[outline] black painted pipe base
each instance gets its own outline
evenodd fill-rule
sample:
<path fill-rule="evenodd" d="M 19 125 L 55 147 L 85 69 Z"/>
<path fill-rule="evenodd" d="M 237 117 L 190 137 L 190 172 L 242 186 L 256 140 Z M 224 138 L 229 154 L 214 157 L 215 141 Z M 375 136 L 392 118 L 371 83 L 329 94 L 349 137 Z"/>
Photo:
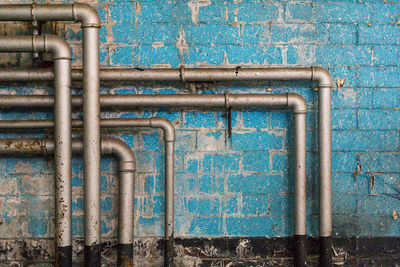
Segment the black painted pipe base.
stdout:
<path fill-rule="evenodd" d="M 306 235 L 294 235 L 294 266 L 298 267 L 302 267 L 306 266 L 306 255 L 307 257 L 306 248 L 307 248 L 306 244 L 307 242 Z"/>
<path fill-rule="evenodd" d="M 72 246 L 68 246 L 62 247 L 57 246 L 56 249 L 56 266 L 59 267 L 68 267 L 72 266 Z"/>
<path fill-rule="evenodd" d="M 84 251 L 84 266 L 87 267 L 101 267 L 101 245 L 99 244 L 95 244 L 97 245 L 87 246 L 85 244 Z"/>
<path fill-rule="evenodd" d="M 167 267 L 173 267 L 174 265 L 174 239 L 173 237 L 169 237 L 166 241 L 165 243 L 164 256 L 164 266 Z"/>
<path fill-rule="evenodd" d="M 133 244 L 118 244 L 117 253 L 117 266 L 120 267 L 132 267 L 133 265 Z"/>
<path fill-rule="evenodd" d="M 319 254 L 320 266 L 323 267 L 331 267 L 332 265 L 332 243 L 331 236 L 327 236 L 329 237 L 320 237 L 319 240 Z"/>

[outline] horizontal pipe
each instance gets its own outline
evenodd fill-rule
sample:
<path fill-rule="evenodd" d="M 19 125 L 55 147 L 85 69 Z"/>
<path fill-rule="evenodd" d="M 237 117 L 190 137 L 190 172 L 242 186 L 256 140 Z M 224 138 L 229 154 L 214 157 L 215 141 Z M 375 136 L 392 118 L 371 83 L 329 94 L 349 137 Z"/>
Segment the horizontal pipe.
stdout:
<path fill-rule="evenodd" d="M 260 108 L 264 107 L 273 108 L 288 108 L 288 97 L 291 102 L 293 98 L 297 98 L 297 94 L 288 93 L 286 94 L 240 94 L 186 95 L 178 94 L 152 95 L 100 95 L 100 104 L 102 108 L 154 108 L 159 107 L 194 108 L 226 108 L 227 106 L 235 108 Z M 49 108 L 53 106 L 54 102 L 53 96 L 47 96 L 35 95 L 31 96 L 21 95 L 0 95 L 0 108 Z M 72 105 L 79 108 L 83 102 L 82 96 L 72 96 Z M 304 112 L 306 108 L 300 106 L 298 112 Z"/>
<path fill-rule="evenodd" d="M 166 211 L 165 222 L 165 236 L 166 244 L 165 249 L 166 261 L 173 262 L 173 257 L 174 239 L 173 235 L 174 231 L 174 158 L 175 130 L 171 122 L 164 118 L 155 117 L 153 118 L 136 118 L 130 119 L 126 118 L 110 119 L 102 119 L 100 122 L 101 127 L 142 127 L 159 128 L 163 130 L 165 143 L 165 187 L 166 203 L 165 207 Z M 53 128 L 54 124 L 54 120 L 0 120 L 0 129 L 36 129 Z M 129 251 L 134 251 L 131 248 L 132 235 L 125 229 L 129 224 L 120 222 L 120 225 L 125 225 L 125 228 L 119 228 L 119 233 L 118 260 L 121 264 L 117 266 L 124 266 L 122 263 L 132 262 L 126 260 L 132 257 Z M 20 151 L 23 148 L 29 155 L 31 150 L 36 151 L 41 147 L 40 142 L 30 139 L 21 139 L 21 142 L 10 142 L 10 152 Z M 132 167 L 130 162 L 126 160 L 120 160 L 120 164 L 121 179 L 125 179 L 127 175 L 122 170 Z M 83 120 L 72 120 L 72 127 L 82 128 L 83 124 Z M 81 151 L 82 142 L 73 142 L 73 151 Z M 130 149 L 124 148 L 126 146 L 122 145 L 119 154 L 133 153 Z M 102 142 L 102 148 L 104 154 L 104 148 L 105 142 Z M 126 213 L 127 207 L 121 209 Z M 120 158 L 129 158 L 126 156 L 120 156 Z M 51 150 L 50 146 L 47 150 Z M 124 203 L 127 202 L 125 198 Z M 111 149 L 109 145 L 108 149 Z"/>
<path fill-rule="evenodd" d="M 134 68 L 130 69 L 112 68 L 106 68 L 100 69 L 100 80 L 106 82 L 127 82 L 150 81 L 188 82 L 204 82 L 227 81 L 240 81 L 285 80 L 307 80 L 311 81 L 313 78 L 313 68 L 239 68 L 224 68 L 218 69 L 212 68 L 184 69 L 146 69 Z M 0 81 L 6 81 L 10 82 L 21 81 L 29 82 L 40 81 L 50 81 L 54 78 L 53 69 L 21 68 L 8 68 L 6 69 L 0 69 Z M 81 82 L 83 78 L 82 69 L 72 69 L 72 80 Z M 314 74 L 314 79 L 319 79 L 324 76 L 318 74 Z"/>
<path fill-rule="evenodd" d="M 119 246 L 118 253 L 120 257 L 123 252 L 123 261 L 119 258 L 119 261 L 124 263 L 118 266 L 133 266 L 133 236 L 134 214 L 134 187 L 136 167 L 135 166 L 135 158 L 133 152 L 127 144 L 120 139 L 107 137 L 101 138 L 101 150 L 103 155 L 114 155 L 118 158 L 119 164 L 119 193 L 118 242 Z M 16 139 L 0 139 L 0 155 L 28 155 L 32 156 L 45 155 L 53 155 L 55 152 L 55 142 L 47 138 L 20 138 Z M 73 154 L 82 154 L 84 145 L 82 140 L 78 139 L 73 139 L 71 145 Z M 131 248 L 131 253 L 125 249 L 123 248 Z"/>

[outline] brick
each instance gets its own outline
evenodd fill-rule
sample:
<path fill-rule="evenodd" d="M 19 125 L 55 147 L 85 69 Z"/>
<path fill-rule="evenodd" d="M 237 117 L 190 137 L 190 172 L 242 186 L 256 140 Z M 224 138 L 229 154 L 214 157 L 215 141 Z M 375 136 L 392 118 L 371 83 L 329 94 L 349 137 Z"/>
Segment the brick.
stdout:
<path fill-rule="evenodd" d="M 363 171 L 368 172 L 397 172 L 400 167 L 400 157 L 399 153 L 395 153 L 391 152 L 383 153 L 376 152 L 376 153 L 361 154 L 360 156 L 361 162 L 363 166 Z"/>
<path fill-rule="evenodd" d="M 355 129 L 357 126 L 357 110 L 351 109 L 341 109 L 339 110 L 332 110 L 332 129 L 344 130 L 347 129 Z"/>
<path fill-rule="evenodd" d="M 251 194 L 260 194 L 275 193 L 288 192 L 288 182 L 283 180 L 282 176 L 278 174 L 262 174 L 254 173 L 256 174 L 238 175 L 230 175 L 227 179 L 227 186 L 228 192 L 236 193 Z"/>
<path fill-rule="evenodd" d="M 375 108 L 396 108 L 396 109 L 400 107 L 400 90 L 398 89 L 380 89 L 378 90 L 374 90 L 373 98 L 372 100 L 374 109 Z"/>
<path fill-rule="evenodd" d="M 372 51 L 371 47 L 367 46 L 362 46 L 357 46 L 319 46 L 315 49 L 316 53 L 315 55 L 316 59 L 316 64 L 326 66 L 351 65 L 370 65 L 372 58 Z"/>
<path fill-rule="evenodd" d="M 230 64 L 236 64 L 240 65 L 249 63 L 254 64 L 267 64 L 280 65 L 283 63 L 282 54 L 282 50 L 278 47 L 272 47 L 270 46 L 266 47 L 258 46 L 248 46 L 250 47 L 242 46 L 229 46 L 226 51 L 228 60 Z"/>
<path fill-rule="evenodd" d="M 232 132 L 232 147 L 234 150 L 253 151 L 267 151 L 272 149 L 277 150 L 281 149 L 283 144 L 283 140 L 282 136 L 279 136 L 274 133 L 266 132 Z"/>
<path fill-rule="evenodd" d="M 332 151 L 373 151 L 399 151 L 399 135 L 397 131 L 332 131 Z"/>
<path fill-rule="evenodd" d="M 397 66 L 400 58 L 400 49 L 398 46 L 388 45 L 374 45 L 373 48 L 373 63 L 374 65 L 383 66 Z"/>
<path fill-rule="evenodd" d="M 359 120 L 359 128 L 368 130 L 372 129 L 379 130 L 395 130 L 399 128 L 400 124 L 400 110 L 380 109 L 361 109 L 358 114 Z"/>
<path fill-rule="evenodd" d="M 273 217 L 269 216 L 265 217 L 255 217 L 245 216 L 243 217 L 227 217 L 226 222 L 227 236 L 236 236 L 244 234 L 247 236 L 252 236 L 269 235 L 274 236 L 281 231 L 281 217 Z"/>
<path fill-rule="evenodd" d="M 370 26 L 366 25 L 359 25 L 359 44 L 390 44 L 392 45 L 399 44 L 400 40 L 399 35 L 399 28 L 394 25 L 374 25 Z"/>
<path fill-rule="evenodd" d="M 243 205 L 242 212 L 247 215 L 261 216 L 265 216 L 269 215 L 269 196 L 267 195 L 247 195 L 243 196 Z"/>

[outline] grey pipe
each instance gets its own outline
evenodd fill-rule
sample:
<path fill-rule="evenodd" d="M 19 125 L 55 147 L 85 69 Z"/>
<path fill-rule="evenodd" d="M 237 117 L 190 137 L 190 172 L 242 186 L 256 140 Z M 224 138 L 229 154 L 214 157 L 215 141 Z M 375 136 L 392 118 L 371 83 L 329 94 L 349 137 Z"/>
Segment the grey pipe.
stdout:
<path fill-rule="evenodd" d="M 328 237 L 332 235 L 331 196 L 331 152 L 330 129 L 331 125 L 330 98 L 330 91 L 332 84 L 330 73 L 321 67 L 301 68 L 238 68 L 220 69 L 187 69 L 183 68 L 179 69 L 125 69 L 113 68 L 100 70 L 100 80 L 109 82 L 165 81 L 186 82 L 200 82 L 231 81 L 235 80 L 246 81 L 279 80 L 306 80 L 318 82 L 319 92 L 319 159 L 321 163 L 319 166 L 319 180 L 320 188 L 319 192 L 320 206 L 320 237 Z M 47 69 L 16 69 L 4 70 L 0 70 L 0 80 L 7 81 L 41 81 L 53 79 L 53 74 L 51 70 Z M 82 80 L 82 70 L 74 69 L 72 72 L 72 80 Z M 185 105 L 189 107 L 192 103 Z"/>
<path fill-rule="evenodd" d="M 164 118 L 139 118 L 129 119 L 124 118 L 120 119 L 102 119 L 100 122 L 101 127 L 140 127 L 161 128 L 164 134 L 165 148 L 165 197 L 166 201 L 165 208 L 165 242 L 167 245 L 165 251 L 166 260 L 173 264 L 174 230 L 174 156 L 175 130 L 173 124 L 168 120 Z M 118 237 L 119 241 L 118 258 L 118 266 L 131 266 L 133 257 L 133 227 L 129 228 L 130 225 L 133 225 L 128 218 L 133 217 L 133 209 L 126 205 L 132 202 L 128 199 L 132 194 L 126 188 L 124 192 L 120 191 L 120 210 L 125 211 L 119 214 L 119 232 Z M 0 129 L 41 129 L 54 127 L 54 121 L 50 120 L 6 120 L 0 122 Z M 130 174 L 122 172 L 126 167 L 120 165 L 120 179 L 127 180 Z M 72 120 L 72 127 L 80 128 L 83 127 L 83 120 Z M 19 150 L 25 149 L 29 152 L 32 146 L 37 150 L 36 146 L 31 142 L 30 146 L 23 146 L 19 145 Z M 104 155 L 105 144 L 103 137 L 102 149 Z M 129 188 L 127 183 L 121 183 L 124 187 Z M 126 165 L 130 166 L 129 161 L 125 160 L 122 162 L 129 162 Z"/>
<path fill-rule="evenodd" d="M 0 39 L 0 52 L 47 52 L 53 54 L 54 64 L 54 85 L 55 89 L 54 106 L 55 121 L 54 128 L 54 137 L 56 141 L 55 152 L 55 168 L 56 194 L 56 255 L 57 261 L 62 265 L 72 264 L 72 215 L 71 210 L 72 200 L 71 177 L 72 173 L 71 166 L 71 94 L 70 90 L 71 76 L 71 53 L 69 45 L 62 39 L 57 36 L 37 36 L 39 37 L 26 36 L 12 37 L 3 35 Z"/>
<path fill-rule="evenodd" d="M 123 82 L 158 81 L 183 82 L 204 82 L 227 81 L 246 81 L 279 80 L 312 80 L 313 72 L 311 68 L 238 68 L 208 68 L 192 69 L 188 68 L 174 69 L 143 69 L 137 68 L 133 69 L 115 68 L 106 68 L 100 69 L 100 80 L 106 82 Z M 18 81 L 50 81 L 55 77 L 51 69 L 17 68 L 11 69 L 1 69 L 0 74 L 0 80 L 13 82 Z M 83 75 L 82 69 L 72 69 L 72 80 L 78 81 L 82 81 Z"/>
<path fill-rule="evenodd" d="M 129 146 L 120 139 L 107 137 L 102 137 L 101 148 L 103 155 L 115 155 L 119 161 L 119 205 L 118 228 L 118 266 L 128 267 L 133 265 L 133 236 L 134 214 L 134 187 L 136 167 L 135 166 L 135 158 L 133 153 Z M 3 155 L 53 155 L 55 151 L 56 142 L 47 138 L 20 138 L 16 139 L 0 139 L 0 154 Z M 75 154 L 82 154 L 83 148 L 83 142 L 77 138 L 72 141 L 72 152 Z"/>
<path fill-rule="evenodd" d="M 100 250 L 101 240 L 100 217 L 100 131 L 99 116 L 100 112 L 99 97 L 100 82 L 99 75 L 99 37 L 100 19 L 95 9 L 89 5 L 81 3 L 76 3 L 72 4 L 64 4 L 60 5 L 48 4 L 0 5 L 0 21 L 73 21 L 81 23 L 83 34 L 83 91 L 84 105 L 83 109 L 84 121 L 84 148 L 85 202 L 85 265 L 90 266 L 100 266 Z"/>
<path fill-rule="evenodd" d="M 303 192 L 296 197 L 294 215 L 295 213 L 295 235 L 304 239 L 306 232 L 306 215 L 305 158 L 305 150 L 306 142 L 302 142 L 305 137 L 305 121 L 306 105 L 304 100 L 301 96 L 291 93 L 287 94 L 235 94 L 213 95 L 113 95 L 101 96 L 100 101 L 102 107 L 113 108 L 130 107 L 188 107 L 205 108 L 216 107 L 225 108 L 228 106 L 234 108 L 252 108 L 256 107 L 281 108 L 291 108 L 294 114 L 295 120 L 295 136 L 300 139 L 295 142 L 295 180 L 295 192 Z M 44 96 L 31 97 L 19 96 L 0 96 L 0 107 L 12 107 L 16 104 L 21 107 L 28 105 L 31 107 L 51 107 L 53 103 L 51 96 L 44 97 Z M 79 106 L 82 103 L 80 95 L 73 98 L 73 105 Z M 305 254 L 305 245 L 298 253 L 298 258 L 303 259 Z M 169 226 L 166 222 L 166 233 L 173 233 L 173 226 Z M 166 196 L 167 203 L 173 202 L 173 195 Z M 173 211 L 166 211 L 166 221 Z M 169 162 L 166 156 L 166 164 Z M 26 125 L 32 125 L 31 122 Z M 48 122 L 43 123 L 48 125 Z"/>

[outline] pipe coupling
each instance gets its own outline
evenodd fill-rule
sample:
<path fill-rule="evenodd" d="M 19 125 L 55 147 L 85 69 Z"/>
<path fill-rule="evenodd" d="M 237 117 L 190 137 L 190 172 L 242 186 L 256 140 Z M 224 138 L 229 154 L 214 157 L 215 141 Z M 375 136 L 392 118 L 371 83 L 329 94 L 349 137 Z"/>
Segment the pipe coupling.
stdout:
<path fill-rule="evenodd" d="M 135 162 L 133 161 L 120 161 L 119 166 L 119 172 L 135 172 L 136 170 Z"/>

